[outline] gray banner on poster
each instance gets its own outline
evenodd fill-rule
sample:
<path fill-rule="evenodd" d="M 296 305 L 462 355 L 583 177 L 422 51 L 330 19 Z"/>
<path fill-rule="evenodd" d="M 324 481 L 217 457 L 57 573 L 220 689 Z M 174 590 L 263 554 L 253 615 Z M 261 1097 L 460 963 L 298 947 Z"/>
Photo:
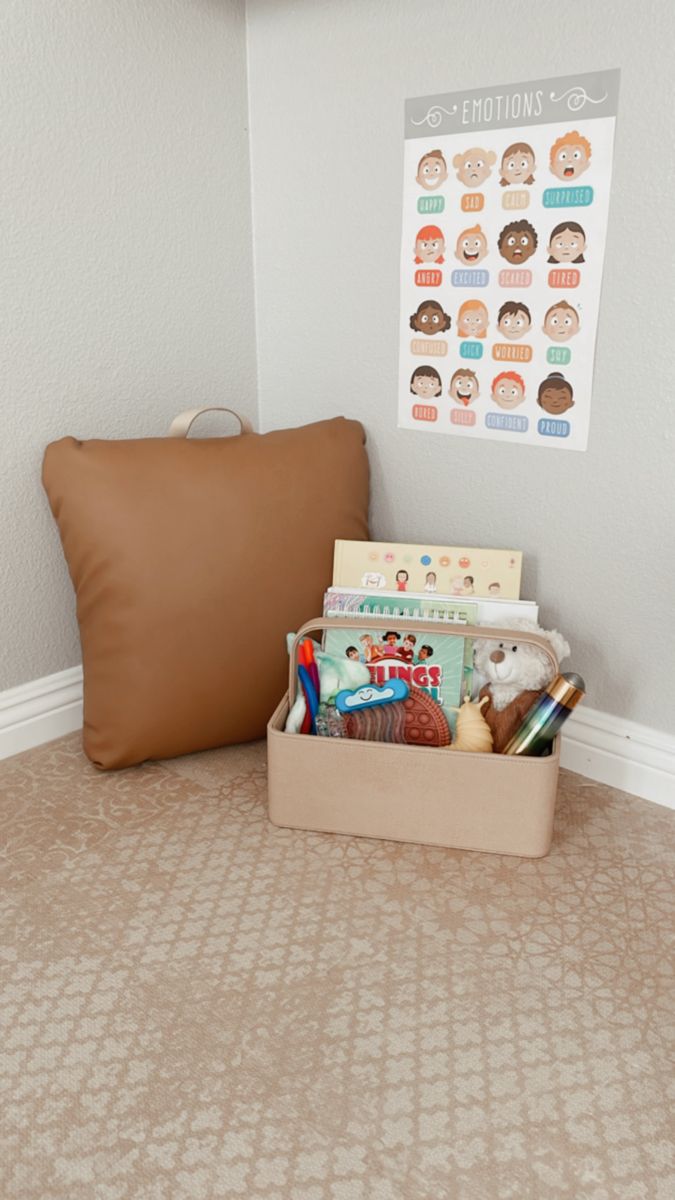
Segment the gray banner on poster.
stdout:
<path fill-rule="evenodd" d="M 538 80 L 531 82 L 481 88 L 407 100 L 405 104 L 405 139 L 428 137 L 434 132 L 448 134 L 544 124 L 571 120 L 580 115 L 584 119 L 615 116 L 617 111 L 620 69 L 602 71 Z"/>

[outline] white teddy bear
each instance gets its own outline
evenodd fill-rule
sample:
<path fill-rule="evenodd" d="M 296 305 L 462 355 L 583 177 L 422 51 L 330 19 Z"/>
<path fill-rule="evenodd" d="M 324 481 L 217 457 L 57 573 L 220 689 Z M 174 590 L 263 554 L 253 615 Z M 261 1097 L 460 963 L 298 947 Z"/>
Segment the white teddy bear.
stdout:
<path fill-rule="evenodd" d="M 551 661 L 544 651 L 535 645 L 520 641 L 514 636 L 513 642 L 500 639 L 477 640 L 474 649 L 474 664 L 477 671 L 489 681 L 480 689 L 479 698 L 487 697 L 490 701 L 483 709 L 483 714 L 492 732 L 494 752 L 501 753 L 513 734 L 518 729 L 531 706 L 554 677 L 556 672 Z M 570 646 L 557 630 L 546 631 L 533 622 L 524 620 L 512 620 L 502 622 L 503 627 L 518 632 L 535 633 L 549 642 L 559 662 L 570 654 Z"/>

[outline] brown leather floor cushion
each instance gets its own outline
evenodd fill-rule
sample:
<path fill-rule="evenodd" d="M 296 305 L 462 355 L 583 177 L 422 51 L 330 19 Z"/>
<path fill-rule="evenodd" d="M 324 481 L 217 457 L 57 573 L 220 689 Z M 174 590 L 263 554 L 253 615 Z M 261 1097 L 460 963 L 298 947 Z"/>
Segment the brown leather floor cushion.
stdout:
<path fill-rule="evenodd" d="M 287 673 L 285 634 L 321 612 L 323 591 L 331 582 L 334 539 L 367 539 L 369 473 L 363 428 L 358 422 L 340 418 L 258 435 L 243 423 L 241 436 L 203 439 L 185 437 L 191 413 L 164 438 L 118 441 L 62 439 L 46 448 L 42 478 L 58 526 L 77 599 L 84 672 L 84 750 L 100 768 L 114 768 L 264 736 L 266 722 L 285 690 Z"/>

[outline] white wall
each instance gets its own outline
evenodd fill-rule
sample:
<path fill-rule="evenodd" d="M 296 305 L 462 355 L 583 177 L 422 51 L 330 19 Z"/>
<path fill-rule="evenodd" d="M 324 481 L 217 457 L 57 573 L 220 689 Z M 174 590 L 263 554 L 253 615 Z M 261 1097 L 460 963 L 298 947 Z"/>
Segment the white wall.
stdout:
<path fill-rule="evenodd" d="M 255 342 L 253 320 L 244 0 L 4 0 L 0 8 L 0 414 L 2 425 L 0 484 L 0 690 L 75 665 L 80 659 L 72 593 L 53 522 L 40 486 L 40 462 L 45 443 L 67 433 L 83 437 L 163 434 L 175 412 L 201 402 L 230 402 L 256 416 Z"/>
<path fill-rule="evenodd" d="M 373 532 L 381 538 L 521 546 L 526 556 L 524 594 L 538 597 L 545 622 L 563 629 L 574 646 L 574 665 L 589 681 L 588 705 L 666 731 L 675 723 L 673 599 L 675 595 L 672 340 L 674 126 L 669 116 L 675 8 L 666 0 L 639 9 L 632 0 L 571 0 L 564 6 L 525 0 L 312 0 L 249 0 L 247 7 L 260 408 L 266 428 L 344 413 L 361 418 L 368 429 L 374 493 Z M 404 97 L 616 66 L 623 72 L 589 451 L 585 455 L 396 431 L 397 338 Z M 639 629 L 642 620 L 659 632 L 659 646 Z"/>
<path fill-rule="evenodd" d="M 575 665 L 590 681 L 589 705 L 658 729 L 671 729 L 675 718 L 670 598 L 675 594 L 672 383 L 672 208 L 675 132 L 667 110 L 675 8 L 660 0 L 639 16 L 630 0 L 568 1 L 562 37 L 559 6 L 522 0 L 247 0 L 261 412 L 267 428 L 344 413 L 362 418 L 370 434 L 375 534 L 383 537 L 519 545 L 526 552 L 525 594 L 539 596 L 546 622 L 559 625 L 573 641 Z M 0 691 L 79 662 L 72 592 L 38 474 L 43 446 L 67 432 L 85 437 L 159 434 L 183 405 L 227 399 L 255 415 L 256 369 L 251 272 L 244 0 L 5 0 L 0 7 L 0 249 L 0 409 L 4 422 L 0 465 Z M 403 101 L 406 96 L 619 65 L 623 76 L 589 452 L 578 455 L 403 432 L 395 430 Z M 635 626 L 644 619 L 661 632 L 657 650 Z"/>

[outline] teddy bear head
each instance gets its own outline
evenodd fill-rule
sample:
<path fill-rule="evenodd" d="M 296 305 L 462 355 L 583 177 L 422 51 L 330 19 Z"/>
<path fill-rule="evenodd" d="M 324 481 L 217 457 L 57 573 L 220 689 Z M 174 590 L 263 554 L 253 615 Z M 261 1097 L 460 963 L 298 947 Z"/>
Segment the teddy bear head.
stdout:
<path fill-rule="evenodd" d="M 475 667 L 486 678 L 493 689 L 513 697 L 523 691 L 545 688 L 554 676 L 555 672 L 551 660 L 538 646 L 517 640 L 517 632 L 535 633 L 549 642 L 559 662 L 570 653 L 570 646 L 557 630 L 546 631 L 533 622 L 522 620 L 502 621 L 502 627 L 513 630 L 514 636 L 512 641 L 505 638 L 477 640 L 474 652 Z"/>

